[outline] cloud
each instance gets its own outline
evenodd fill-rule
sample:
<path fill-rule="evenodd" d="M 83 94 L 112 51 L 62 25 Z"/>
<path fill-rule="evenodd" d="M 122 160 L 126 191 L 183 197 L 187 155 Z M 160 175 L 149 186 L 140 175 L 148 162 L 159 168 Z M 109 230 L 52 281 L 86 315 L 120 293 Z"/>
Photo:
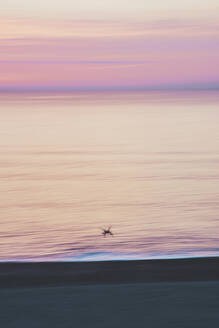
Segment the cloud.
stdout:
<path fill-rule="evenodd" d="M 218 57 L 219 45 L 219 30 L 217 22 L 204 20 L 161 19 L 142 21 L 92 20 L 74 21 L 27 19 L 1 20 L 0 25 L 1 34 L 0 39 L 0 87 L 5 88 L 22 88 L 28 86 L 32 88 L 63 88 L 68 89 L 99 88 L 142 87 L 153 88 L 166 85 L 197 85 L 204 83 L 210 85 L 219 80 L 219 61 Z"/>
<path fill-rule="evenodd" d="M 0 60 L 0 64 L 27 64 L 32 65 L 36 64 L 51 65 L 114 65 L 119 65 L 119 66 L 123 65 L 127 66 L 128 65 L 143 65 L 148 64 L 153 62 L 155 62 L 151 60 L 145 61 L 136 61 L 128 60 L 130 61 L 124 60 L 99 60 L 75 61 L 77 60 L 70 61 L 66 60 L 66 61 L 43 60 Z"/>
<path fill-rule="evenodd" d="M 128 37 L 128 38 L 141 36 L 168 35 L 206 35 L 219 34 L 219 26 L 218 19 L 193 19 L 177 17 L 173 18 L 152 18 L 154 17 L 143 20 L 112 20 L 94 19 L 74 20 L 68 19 L 64 20 L 60 19 L 45 19 L 35 18 L 31 19 L 23 18 L 2 18 L 0 22 L 1 39 L 30 37 L 33 38 L 59 38 L 73 37 L 88 38 L 108 38 L 112 37 L 115 38 Z"/>

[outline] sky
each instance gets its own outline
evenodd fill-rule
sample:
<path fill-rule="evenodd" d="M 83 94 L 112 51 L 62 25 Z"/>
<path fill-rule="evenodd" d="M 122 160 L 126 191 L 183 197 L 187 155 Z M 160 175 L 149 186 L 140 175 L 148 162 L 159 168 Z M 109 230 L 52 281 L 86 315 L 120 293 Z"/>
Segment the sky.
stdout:
<path fill-rule="evenodd" d="M 7 0 L 0 3 L 0 91 L 8 91 L 79 90 L 156 89 L 187 88 L 219 88 L 219 0 L 186 0 L 182 1 L 170 0 L 158 0 L 154 1 L 138 0 L 130 2 L 123 0 L 85 0 L 78 2 L 67 0 L 60 1 L 56 0 Z"/>

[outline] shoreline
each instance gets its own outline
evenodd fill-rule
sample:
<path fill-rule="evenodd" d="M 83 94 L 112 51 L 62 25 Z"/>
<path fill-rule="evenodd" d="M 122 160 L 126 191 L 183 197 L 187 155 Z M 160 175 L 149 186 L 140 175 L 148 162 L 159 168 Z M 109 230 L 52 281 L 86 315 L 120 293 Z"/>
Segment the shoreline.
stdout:
<path fill-rule="evenodd" d="M 25 328 L 36 327 L 70 328 L 75 327 L 88 328 L 92 327 L 99 328 L 119 327 L 136 328 L 148 327 L 159 328 L 167 327 L 172 328 L 195 328 L 218 327 L 219 317 L 219 258 L 198 258 L 194 259 L 121 261 L 87 262 L 68 262 L 0 263 L 0 305 L 1 309 L 0 326 L 6 328 L 14 328 L 21 327 Z"/>
<path fill-rule="evenodd" d="M 201 258 L 145 260 L 99 261 L 91 262 L 0 262 L 0 288 L 33 287 L 65 286 L 68 285 L 82 285 L 119 284 L 163 282 L 190 282 L 213 281 L 219 281 L 219 257 L 203 257 Z"/>

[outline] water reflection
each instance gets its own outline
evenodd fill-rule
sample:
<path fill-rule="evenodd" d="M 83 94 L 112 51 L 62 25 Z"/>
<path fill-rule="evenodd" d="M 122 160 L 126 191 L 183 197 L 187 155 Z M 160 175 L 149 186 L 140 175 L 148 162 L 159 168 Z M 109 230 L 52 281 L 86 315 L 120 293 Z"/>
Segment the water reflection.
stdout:
<path fill-rule="evenodd" d="M 194 95 L 151 94 L 147 95 L 137 94 L 119 96 L 105 95 L 101 97 L 92 95 L 77 97 L 63 95 L 57 98 L 47 97 L 25 96 L 12 98 L 2 97 L 0 111 L 0 176 L 1 180 L 0 189 L 1 196 L 0 211 L 0 259 L 44 259 L 75 260 L 164 257 L 218 255 L 218 216 L 219 196 L 218 189 L 219 135 L 218 122 L 219 116 L 217 95 L 198 93 Z M 114 238 L 102 238 L 100 227 L 113 225 Z"/>

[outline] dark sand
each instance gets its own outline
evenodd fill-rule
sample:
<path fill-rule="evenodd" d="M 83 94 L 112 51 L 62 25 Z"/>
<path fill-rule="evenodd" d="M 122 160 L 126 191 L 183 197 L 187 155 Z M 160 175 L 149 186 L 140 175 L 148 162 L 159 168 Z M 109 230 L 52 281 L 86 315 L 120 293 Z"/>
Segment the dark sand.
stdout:
<path fill-rule="evenodd" d="M 176 328 L 181 327 L 219 327 L 219 258 L 205 258 L 201 259 L 173 260 L 135 261 L 102 262 L 90 263 L 0 263 L 0 327 L 4 328 L 61 327 L 95 327 L 99 328 L 112 327 L 145 327 L 154 328 L 172 327 Z"/>

